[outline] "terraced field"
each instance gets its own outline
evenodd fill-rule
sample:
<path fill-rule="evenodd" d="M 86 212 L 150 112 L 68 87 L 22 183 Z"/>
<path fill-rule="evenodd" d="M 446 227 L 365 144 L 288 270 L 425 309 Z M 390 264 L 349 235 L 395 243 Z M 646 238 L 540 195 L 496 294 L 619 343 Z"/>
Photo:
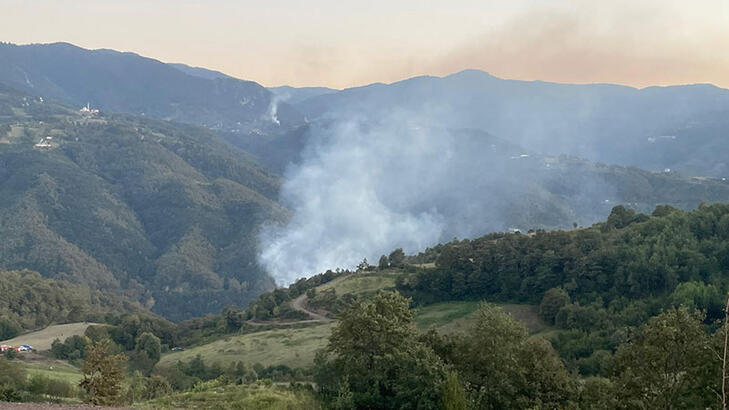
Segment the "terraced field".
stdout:
<path fill-rule="evenodd" d="M 480 302 L 470 301 L 454 301 L 441 303 L 430 305 L 417 309 L 415 316 L 416 325 L 421 329 L 426 329 L 432 327 L 436 328 L 440 333 L 449 333 L 467 331 L 475 322 L 475 312 L 478 308 Z M 538 307 L 533 305 L 513 304 L 497 304 L 508 314 L 517 321 L 523 323 L 532 334 L 541 333 L 551 329 L 538 316 Z"/>
<path fill-rule="evenodd" d="M 349 293 L 350 294 L 365 296 L 374 294 L 381 289 L 394 288 L 396 278 L 402 274 L 400 271 L 383 271 L 383 272 L 360 274 L 353 274 L 340 277 L 330 282 L 317 287 L 317 291 L 322 291 L 334 288 L 337 295 L 341 295 Z"/>

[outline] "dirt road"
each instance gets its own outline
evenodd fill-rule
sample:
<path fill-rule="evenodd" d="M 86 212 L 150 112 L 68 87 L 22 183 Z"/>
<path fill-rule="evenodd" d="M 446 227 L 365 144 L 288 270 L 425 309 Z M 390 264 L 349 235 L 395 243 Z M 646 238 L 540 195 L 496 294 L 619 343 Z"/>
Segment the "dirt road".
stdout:
<path fill-rule="evenodd" d="M 306 294 L 303 294 L 298 297 L 292 301 L 292 307 L 296 310 L 300 311 L 307 314 L 315 320 L 324 323 L 328 323 L 334 320 L 318 313 L 308 310 L 304 307 L 307 298 Z"/>

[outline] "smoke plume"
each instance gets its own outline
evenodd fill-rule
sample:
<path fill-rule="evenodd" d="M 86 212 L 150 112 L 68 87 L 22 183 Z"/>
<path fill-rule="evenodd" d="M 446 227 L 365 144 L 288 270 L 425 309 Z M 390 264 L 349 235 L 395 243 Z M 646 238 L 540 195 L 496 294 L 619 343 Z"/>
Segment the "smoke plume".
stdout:
<path fill-rule="evenodd" d="M 281 193 L 281 202 L 294 212 L 287 226 L 268 226 L 263 231 L 259 261 L 272 275 L 278 284 L 287 284 L 298 278 L 335 268 L 351 268 L 366 257 L 370 262 L 400 246 L 409 254 L 455 236 L 470 236 L 507 228 L 503 212 L 509 197 L 518 193 L 503 180 L 519 177 L 515 162 L 526 159 L 518 149 L 484 133 L 455 131 L 433 127 L 416 115 L 394 115 L 374 121 L 363 118 L 314 125 L 300 164 L 288 169 Z M 511 176 L 503 175 L 508 165 Z"/>

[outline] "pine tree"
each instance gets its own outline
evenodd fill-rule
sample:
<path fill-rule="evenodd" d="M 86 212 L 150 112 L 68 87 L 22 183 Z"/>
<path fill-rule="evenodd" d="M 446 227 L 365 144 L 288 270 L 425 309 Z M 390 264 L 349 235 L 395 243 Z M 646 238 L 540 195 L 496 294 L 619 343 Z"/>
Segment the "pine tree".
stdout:
<path fill-rule="evenodd" d="M 121 398 L 121 384 L 124 378 L 123 369 L 123 363 L 126 357 L 122 354 L 112 354 L 112 348 L 111 343 L 108 339 L 102 341 L 96 342 L 89 348 L 88 355 L 83 365 L 82 370 L 84 377 L 79 384 L 87 393 L 87 401 L 92 404 L 97 405 L 104 405 L 111 406 L 119 403 Z"/>

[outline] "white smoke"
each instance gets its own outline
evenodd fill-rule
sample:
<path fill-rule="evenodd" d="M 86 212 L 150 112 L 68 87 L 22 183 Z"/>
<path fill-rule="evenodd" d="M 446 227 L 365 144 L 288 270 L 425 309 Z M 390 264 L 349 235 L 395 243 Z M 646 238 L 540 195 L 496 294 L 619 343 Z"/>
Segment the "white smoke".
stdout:
<path fill-rule="evenodd" d="M 494 224 L 493 212 L 485 212 L 484 207 L 488 200 L 474 200 L 474 197 L 487 198 L 491 195 L 483 186 L 494 178 L 482 174 L 484 149 L 492 146 L 477 140 L 477 149 L 470 145 L 469 138 L 459 138 L 445 130 L 428 127 L 406 115 L 393 116 L 373 124 L 370 120 L 356 119 L 314 128 L 300 165 L 289 169 L 281 193 L 281 202 L 293 211 L 293 217 L 286 226 L 268 226 L 262 231 L 259 261 L 281 286 L 298 278 L 336 268 L 352 268 L 365 257 L 374 262 L 381 255 L 401 246 L 407 253 L 420 251 L 454 234 L 471 235 L 502 226 Z"/>
<path fill-rule="evenodd" d="M 273 123 L 280 126 L 280 122 L 277 116 L 278 112 L 278 107 L 280 103 L 285 101 L 286 99 L 276 94 L 272 94 L 271 100 L 266 114 L 266 119 L 271 121 Z"/>
<path fill-rule="evenodd" d="M 346 268 L 352 267 L 366 257 L 372 260 L 383 253 L 388 253 L 396 246 L 412 252 L 423 248 L 439 239 L 443 226 L 442 218 L 433 210 L 412 211 L 408 209 L 409 199 L 417 196 L 428 178 L 426 170 L 403 166 L 408 162 L 407 158 L 437 159 L 447 147 L 418 140 L 401 141 L 385 129 L 361 130 L 359 122 L 353 121 L 322 132 L 309 148 L 302 164 L 289 172 L 281 192 L 281 201 L 293 210 L 294 216 L 286 227 L 270 227 L 263 232 L 260 261 L 280 284 L 287 284 L 300 277 L 339 267 Z"/>

